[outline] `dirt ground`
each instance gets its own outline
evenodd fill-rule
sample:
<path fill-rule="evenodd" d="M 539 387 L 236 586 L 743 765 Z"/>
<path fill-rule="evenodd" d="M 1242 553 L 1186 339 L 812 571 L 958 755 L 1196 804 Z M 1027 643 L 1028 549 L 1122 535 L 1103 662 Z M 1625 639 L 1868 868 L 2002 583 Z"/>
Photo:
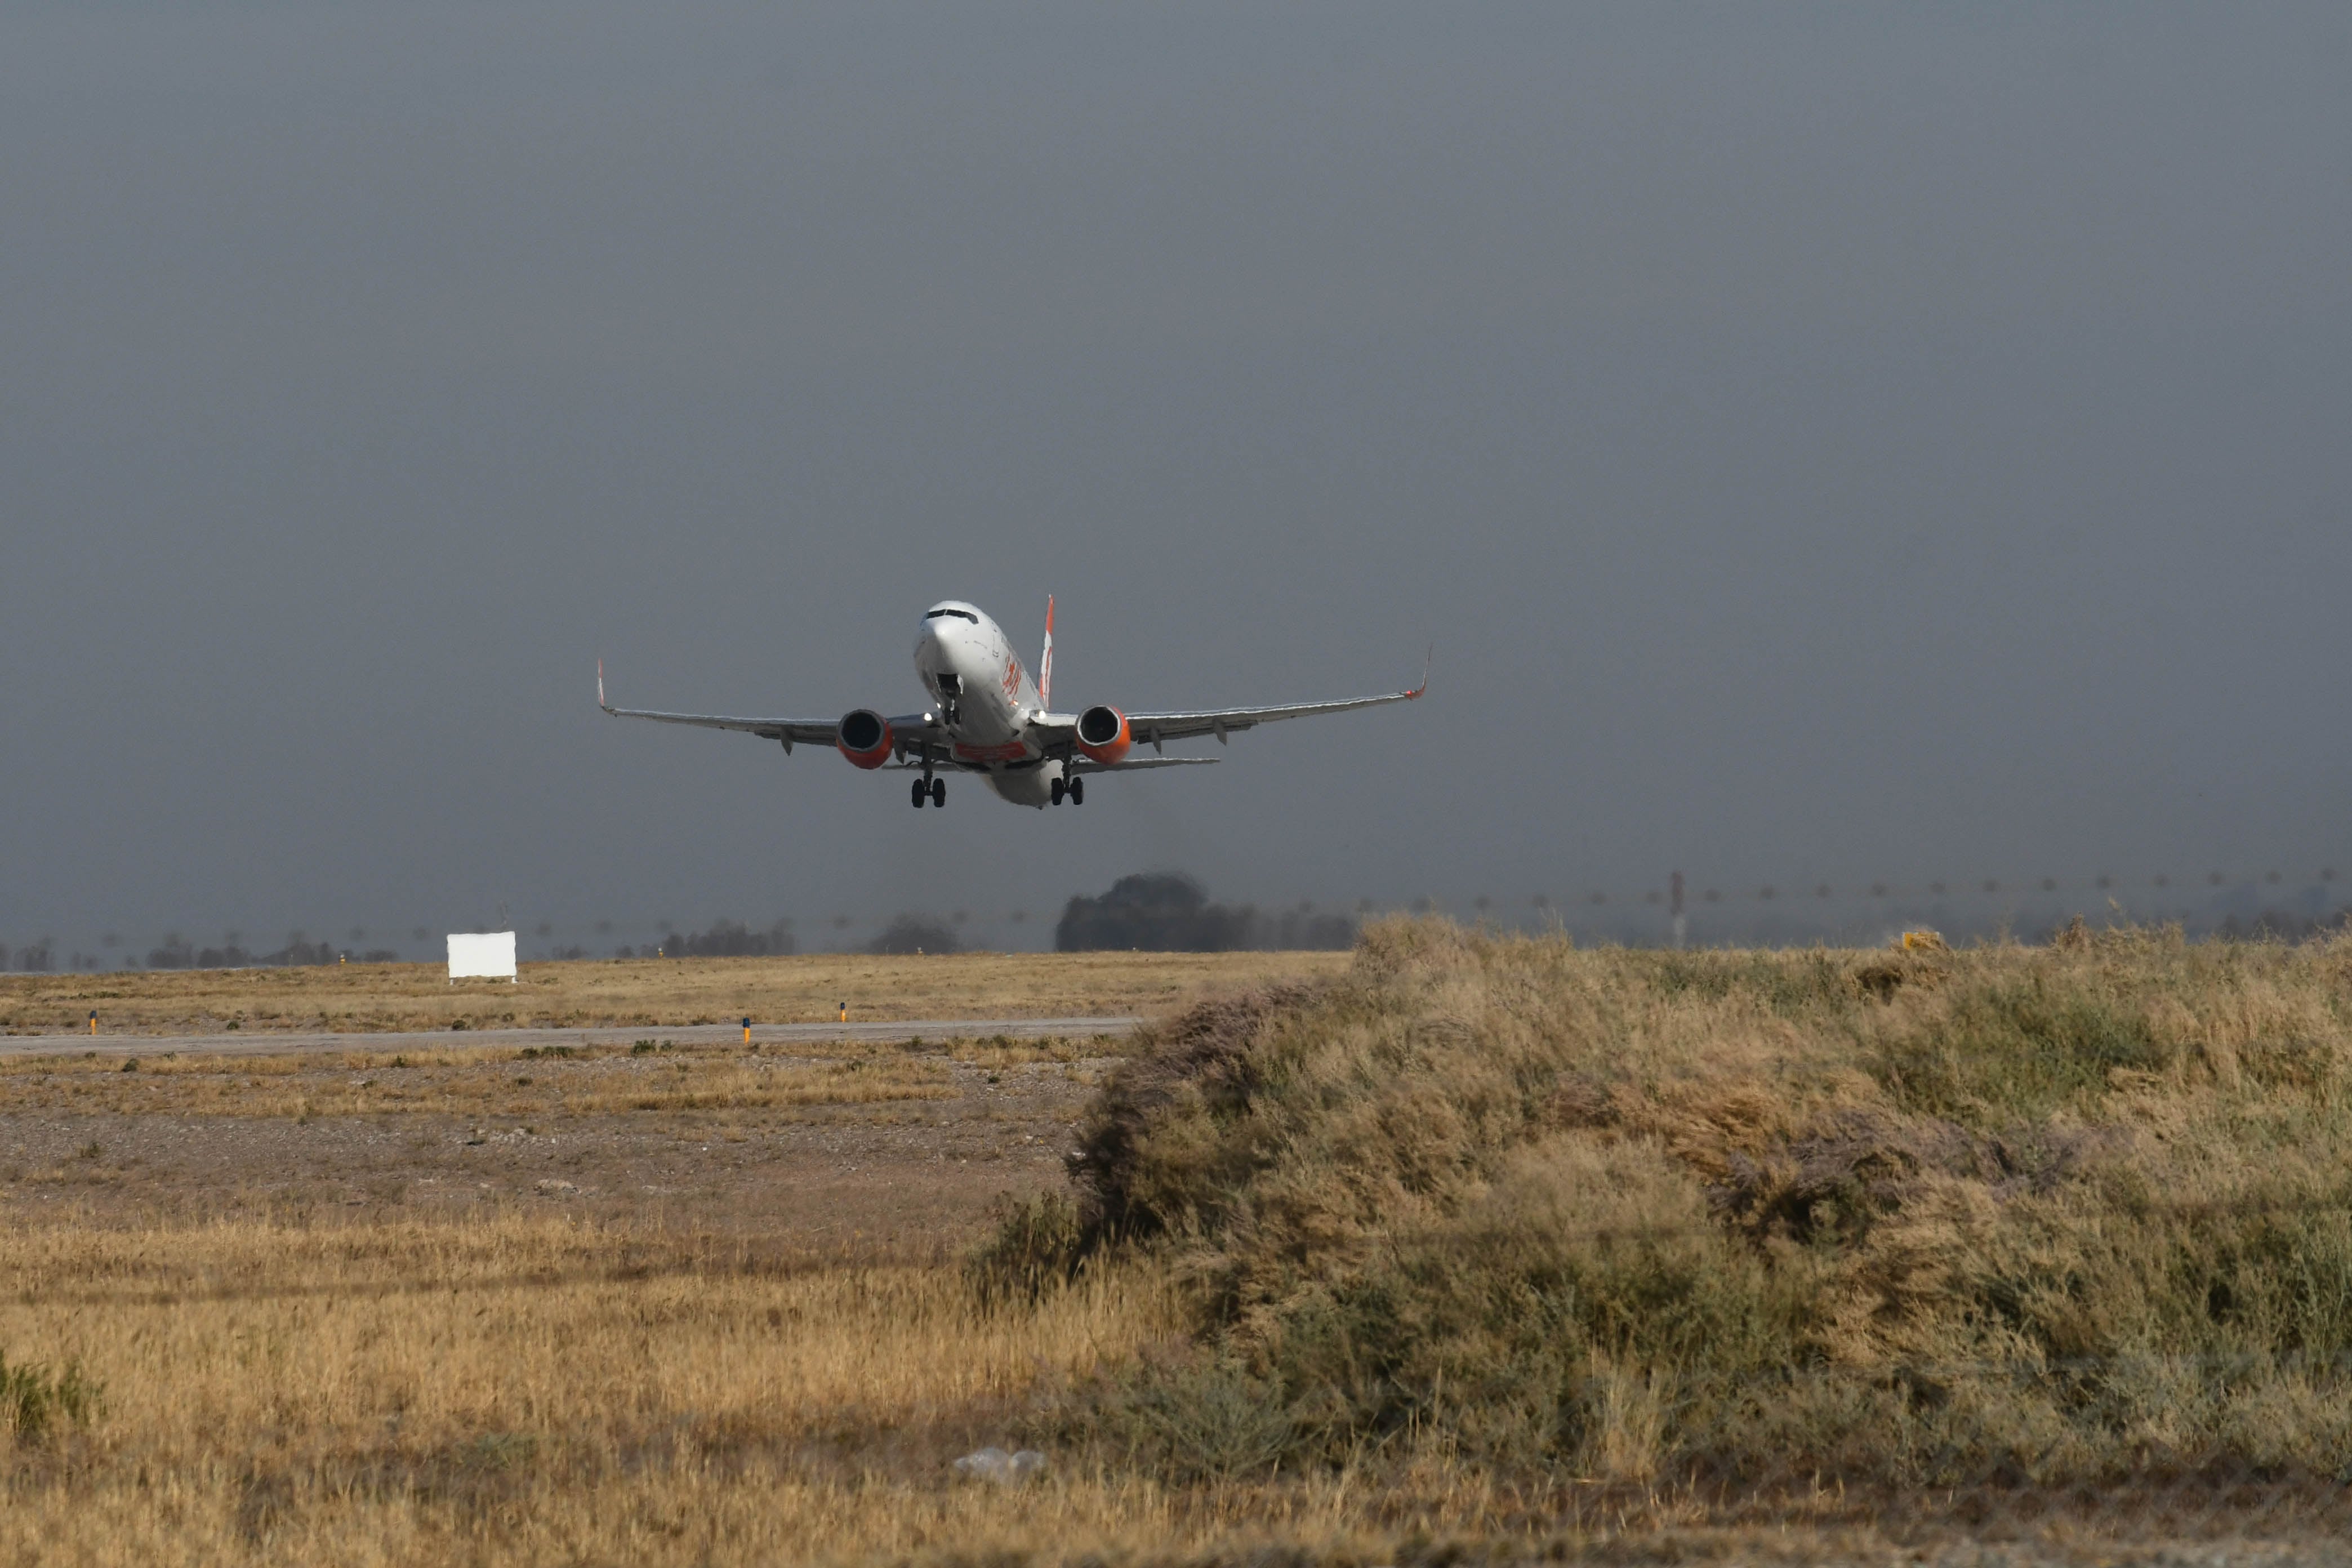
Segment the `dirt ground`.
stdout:
<path fill-rule="evenodd" d="M 723 1023 L 748 1015 L 765 1024 L 833 1019 L 845 1005 L 853 1020 L 1096 1016 L 1165 1016 L 1209 995 L 1342 970 L 1346 952 L 1160 952 L 972 953 L 929 956 L 820 954 L 772 958 L 584 961 L 522 964 L 517 983 L 471 981 L 452 986 L 441 964 L 358 964 L 263 969 L 0 975 L 0 1032 L 17 1036 L 85 1032 L 94 1014 L 100 1035 L 205 1034 L 222 1030 L 353 1032 L 514 1026 L 673 1026 Z"/>
<path fill-rule="evenodd" d="M 0 1070 L 0 1220 L 108 1225 L 247 1216 L 349 1221 L 460 1215 L 513 1206 L 591 1219 L 685 1226 L 790 1248 L 836 1243 L 911 1258 L 934 1257 L 969 1243 L 1000 1194 L 1028 1194 L 1062 1180 L 1060 1161 L 1083 1100 L 1110 1062 L 1092 1040 L 835 1047 L 818 1056 L 686 1047 L 652 1037 L 650 1047 L 565 1055 L 454 1048 L 410 1060 L 350 1053 L 148 1060 L 126 1073 L 120 1058 L 52 1058 Z"/>
<path fill-rule="evenodd" d="M 511 1205 L 587 1218 L 710 1229 L 782 1247 L 836 1242 L 928 1257 L 970 1243 L 999 1194 L 1025 1194 L 1059 1181 L 1066 1135 L 1114 1041 L 855 1045 L 751 1051 L 669 1040 L 660 1031 L 752 1016 L 766 1024 L 832 1019 L 845 1003 L 854 1020 L 1090 1014 L 1165 1016 L 1205 995 L 1337 970 L 1346 953 L 937 954 L 577 962 L 523 965 L 519 984 L 449 985 L 441 967 L 425 964 L 0 976 L 0 1027 L 11 1036 L 71 1037 L 96 1013 L 106 1036 L 442 1030 L 451 1047 L 394 1057 L 334 1050 L 253 1058 L 147 1057 L 129 1074 L 119 1058 L 68 1055 L 0 1062 L 0 1218 L 110 1224 L 246 1215 L 352 1220 L 464 1215 Z M 468 1029 L 615 1026 L 646 1029 L 650 1051 L 588 1047 L 560 1057 L 465 1042 Z"/>

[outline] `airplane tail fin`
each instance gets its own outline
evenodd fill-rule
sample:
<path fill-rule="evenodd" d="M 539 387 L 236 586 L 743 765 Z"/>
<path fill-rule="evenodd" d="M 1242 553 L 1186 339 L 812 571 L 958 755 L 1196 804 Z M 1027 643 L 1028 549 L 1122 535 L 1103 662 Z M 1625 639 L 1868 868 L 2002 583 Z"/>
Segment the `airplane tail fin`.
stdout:
<path fill-rule="evenodd" d="M 1045 621 L 1045 641 L 1038 671 L 1039 706 L 1050 711 L 1054 654 L 1053 625 L 1054 621 L 1054 598 L 1049 595 Z"/>

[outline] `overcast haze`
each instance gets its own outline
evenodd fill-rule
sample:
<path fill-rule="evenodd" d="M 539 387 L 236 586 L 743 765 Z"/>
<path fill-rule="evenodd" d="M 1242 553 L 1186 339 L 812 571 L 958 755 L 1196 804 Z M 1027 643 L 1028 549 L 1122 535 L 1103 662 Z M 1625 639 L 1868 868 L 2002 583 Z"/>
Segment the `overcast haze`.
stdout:
<path fill-rule="evenodd" d="M 2352 11 L 2141 4 L 2110 5 L 1453 7 L 11 5 L 0 25 L 0 799 L 6 808 L 0 938 L 377 932 L 511 918 L 593 943 L 584 923 L 825 915 L 1027 909 L 1038 942 L 1063 900 L 1139 868 L 1183 868 L 1232 900 L 1636 899 L 1677 867 L 1724 890 L 2054 878 L 2156 909 L 2148 878 L 2283 875 L 2283 899 L 2345 860 L 2352 447 Z M 939 814 L 825 752 L 603 719 L 592 703 L 595 658 L 630 706 L 803 715 L 913 706 L 916 617 L 942 595 L 977 600 L 1033 655 L 1047 592 L 1059 597 L 1057 696 L 1141 707 L 1326 698 L 1401 686 L 1437 645 L 1427 701 L 1237 735 L 1219 768 L 1101 781 L 1081 810 L 1018 811 L 963 782 Z"/>

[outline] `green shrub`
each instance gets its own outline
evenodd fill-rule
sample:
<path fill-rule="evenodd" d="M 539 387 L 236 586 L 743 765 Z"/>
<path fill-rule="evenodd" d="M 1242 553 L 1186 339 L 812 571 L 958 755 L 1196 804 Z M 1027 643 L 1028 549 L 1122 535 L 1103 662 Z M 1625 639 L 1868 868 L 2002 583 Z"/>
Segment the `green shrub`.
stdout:
<path fill-rule="evenodd" d="M 2154 1037 L 2144 1009 L 2086 986 L 2037 973 L 2018 980 L 1998 975 L 1959 992 L 1928 1026 L 1890 1042 L 1871 1064 L 1899 1108 L 1989 1126 L 2012 1123 L 2065 1109 L 2082 1110 L 2108 1089 L 2115 1069 L 2156 1070 L 2169 1064 L 2169 1054 Z"/>
<path fill-rule="evenodd" d="M 1085 1232 L 1078 1206 L 1064 1194 L 1049 1192 L 1021 1201 L 1001 1194 L 992 1208 L 993 1227 L 989 1237 L 965 1262 L 965 1277 L 971 1289 L 989 1305 L 1010 1300 L 1031 1301 L 1074 1278 L 1086 1254 Z"/>
<path fill-rule="evenodd" d="M 1088 1394 L 1081 1411 L 1086 1436 L 1108 1447 L 1118 1459 L 1182 1485 L 1258 1477 L 1316 1451 L 1319 1434 L 1305 1422 L 1279 1385 L 1254 1373 L 1231 1354 L 1202 1353 L 1171 1363 L 1145 1363 Z"/>
<path fill-rule="evenodd" d="M 85 1425 L 96 1417 L 100 1392 L 99 1384 L 86 1377 L 77 1363 L 69 1362 L 57 1373 L 41 1364 L 9 1365 L 4 1354 L 0 1356 L 0 1416 L 19 1443 L 37 1443 L 60 1424 Z"/>

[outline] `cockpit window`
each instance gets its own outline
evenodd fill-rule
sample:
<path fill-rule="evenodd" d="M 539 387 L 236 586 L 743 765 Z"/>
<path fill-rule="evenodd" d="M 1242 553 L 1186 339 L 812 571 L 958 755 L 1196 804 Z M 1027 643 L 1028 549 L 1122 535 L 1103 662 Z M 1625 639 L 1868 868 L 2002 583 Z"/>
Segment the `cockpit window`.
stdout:
<path fill-rule="evenodd" d="M 925 620 L 950 616 L 961 617 L 975 625 L 979 624 L 978 615 L 967 610 L 950 607 L 940 607 L 927 612 Z"/>

